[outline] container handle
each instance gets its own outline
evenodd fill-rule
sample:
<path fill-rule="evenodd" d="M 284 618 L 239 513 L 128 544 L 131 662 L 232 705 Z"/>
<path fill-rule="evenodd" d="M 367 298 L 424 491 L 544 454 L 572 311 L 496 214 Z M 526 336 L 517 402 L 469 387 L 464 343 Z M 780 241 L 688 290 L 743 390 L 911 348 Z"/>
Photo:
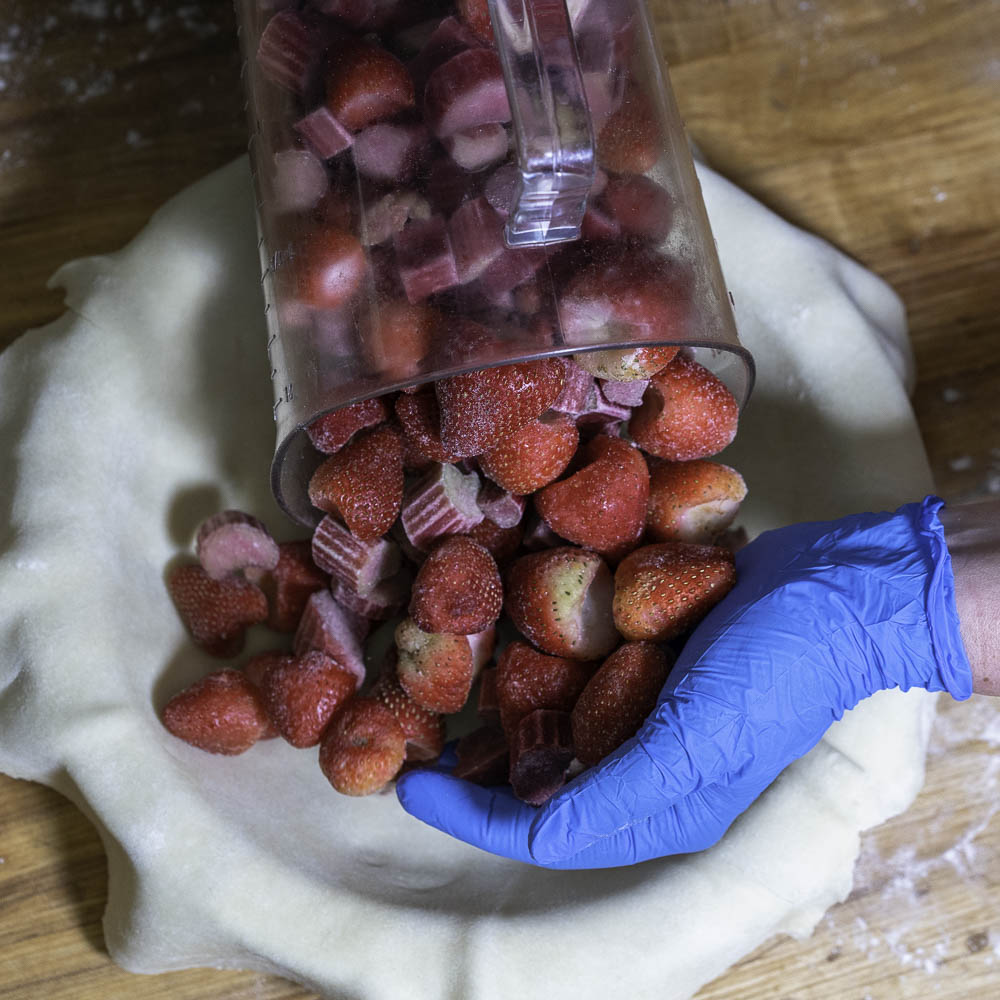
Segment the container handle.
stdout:
<path fill-rule="evenodd" d="M 569 16 L 565 0 L 487 0 L 511 109 L 519 175 L 514 201 L 505 229 L 505 242 L 512 248 L 549 245 L 579 239 L 588 194 L 595 178 L 594 132 Z"/>

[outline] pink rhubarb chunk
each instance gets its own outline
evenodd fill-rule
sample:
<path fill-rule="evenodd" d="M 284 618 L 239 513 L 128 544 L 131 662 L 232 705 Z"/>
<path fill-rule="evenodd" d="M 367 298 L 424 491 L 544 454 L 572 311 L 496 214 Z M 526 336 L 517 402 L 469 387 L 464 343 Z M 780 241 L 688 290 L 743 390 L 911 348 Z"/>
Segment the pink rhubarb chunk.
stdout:
<path fill-rule="evenodd" d="M 499 57 L 492 49 L 478 48 L 460 52 L 434 70 L 428 79 L 424 95 L 425 118 L 432 131 L 441 139 L 462 131 L 486 124 L 508 122 L 512 118 Z"/>
<path fill-rule="evenodd" d="M 363 176 L 376 181 L 398 184 L 405 184 L 413 178 L 428 148 L 430 137 L 425 126 L 418 123 L 407 124 L 379 123 L 364 129 L 354 137 L 353 157 L 356 169 Z"/>
<path fill-rule="evenodd" d="M 444 139 L 443 144 L 448 153 L 459 166 L 468 171 L 477 171 L 485 168 L 506 158 L 509 146 L 509 137 L 506 129 L 501 123 L 489 123 L 458 132 Z"/>
<path fill-rule="evenodd" d="M 413 221 L 394 237 L 393 242 L 399 277 L 408 299 L 412 303 L 420 302 L 433 294 L 459 284 L 459 277 L 446 223 L 443 216 L 437 215 L 425 220 Z"/>
<path fill-rule="evenodd" d="M 315 530 L 312 540 L 312 557 L 318 567 L 344 583 L 356 592 L 363 595 L 370 593 L 379 582 L 392 576 L 400 569 L 401 555 L 398 545 L 384 538 L 380 538 L 370 542 L 361 542 L 345 527 L 329 515 L 323 518 Z"/>
<path fill-rule="evenodd" d="M 454 465 L 437 463 L 428 473 L 408 489 L 403 501 L 401 521 L 407 537 L 415 548 L 427 552 L 436 540 L 445 536 L 464 533 L 483 520 L 484 516 L 477 503 L 480 486 L 479 476 L 475 472 L 463 473 Z"/>
<path fill-rule="evenodd" d="M 295 123 L 293 128 L 315 155 L 321 160 L 331 160 L 350 147 L 354 141 L 354 137 L 336 118 L 328 108 L 321 106 Z"/>
<path fill-rule="evenodd" d="M 196 554 L 203 568 L 212 579 L 219 580 L 234 572 L 253 567 L 270 571 L 277 566 L 280 554 L 278 546 L 263 523 L 253 516 L 237 510 L 225 510 L 206 519 L 199 529 L 196 541 Z"/>
<path fill-rule="evenodd" d="M 337 665 L 356 676 L 356 687 L 360 688 L 365 678 L 364 656 L 362 642 L 368 632 L 369 622 L 349 612 L 336 602 L 328 591 L 318 591 L 312 595 L 307 603 L 293 640 L 293 649 L 297 657 L 314 650 L 322 652 L 336 661 Z"/>

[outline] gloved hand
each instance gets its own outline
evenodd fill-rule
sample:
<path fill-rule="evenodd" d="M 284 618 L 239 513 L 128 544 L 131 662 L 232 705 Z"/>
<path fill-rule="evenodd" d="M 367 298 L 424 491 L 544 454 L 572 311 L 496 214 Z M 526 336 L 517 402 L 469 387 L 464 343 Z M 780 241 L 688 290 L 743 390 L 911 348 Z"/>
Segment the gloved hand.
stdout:
<path fill-rule="evenodd" d="M 693 852 L 711 846 L 787 765 L 816 745 L 830 724 L 868 695 L 887 688 L 943 690 L 962 700 L 972 693 L 972 680 L 955 609 L 950 560 L 938 514 L 943 502 L 933 497 L 890 513 L 852 515 L 836 521 L 799 524 L 763 534 L 736 555 L 737 585 L 691 634 L 661 694 L 657 707 L 635 736 L 597 766 L 579 776 L 539 809 L 519 802 L 508 787 L 485 789 L 439 771 L 414 770 L 398 780 L 397 795 L 406 811 L 441 830 L 489 852 L 550 868 L 575 869 L 621 866 L 671 854 Z"/>

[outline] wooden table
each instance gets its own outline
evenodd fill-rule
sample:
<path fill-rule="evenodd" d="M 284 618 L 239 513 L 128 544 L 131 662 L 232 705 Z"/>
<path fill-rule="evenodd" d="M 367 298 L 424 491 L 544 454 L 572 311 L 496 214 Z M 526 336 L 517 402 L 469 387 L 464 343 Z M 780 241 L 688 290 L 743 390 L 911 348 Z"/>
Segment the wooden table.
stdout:
<path fill-rule="evenodd" d="M 826 237 L 891 281 L 906 300 L 920 376 L 914 403 L 941 494 L 954 499 L 1000 493 L 1000 10 L 994 0 L 653 0 L 659 31 L 689 128 L 713 165 L 790 219 Z M 134 235 L 165 197 L 241 152 L 246 144 L 233 16 L 229 0 L 192 0 L 178 6 L 149 0 L 1 0 L 0 41 L 0 346 L 60 313 L 60 296 L 44 287 L 49 275 L 68 258 L 114 250 Z M 865 836 L 853 895 L 831 911 L 809 941 L 773 940 L 699 993 L 699 1000 L 883 1000 L 932 996 L 944 1000 L 1000 994 L 1000 823 L 990 823 L 998 805 L 1000 706 L 981 699 L 965 705 L 945 704 L 935 732 L 926 788 L 910 812 Z M 100 920 L 105 902 L 106 863 L 95 831 L 76 809 L 40 785 L 0 779 L 0 998 L 30 1000 L 302 998 L 311 996 L 286 981 L 255 974 L 196 970 L 155 977 L 134 977 L 113 966 L 103 948 Z"/>

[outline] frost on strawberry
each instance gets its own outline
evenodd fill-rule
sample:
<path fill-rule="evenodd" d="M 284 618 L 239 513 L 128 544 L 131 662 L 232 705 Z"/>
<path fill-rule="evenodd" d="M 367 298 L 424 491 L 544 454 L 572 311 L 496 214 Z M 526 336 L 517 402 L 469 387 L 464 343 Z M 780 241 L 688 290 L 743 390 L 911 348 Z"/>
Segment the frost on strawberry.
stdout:
<path fill-rule="evenodd" d="M 363 641 L 369 629 L 369 621 L 349 611 L 337 602 L 329 591 L 318 591 L 309 598 L 293 640 L 293 646 L 296 654 L 301 656 L 311 651 L 319 651 L 332 658 L 355 678 L 356 687 L 360 688 L 365 678 Z"/>
<path fill-rule="evenodd" d="M 423 631 L 465 635 L 480 632 L 494 624 L 502 610 L 503 592 L 500 574 L 494 559 L 485 547 L 467 537 L 458 536 L 444 540 L 434 548 L 419 569 L 413 586 L 409 608 L 410 615 Z"/>
<path fill-rule="evenodd" d="M 638 548 L 622 560 L 615 574 L 613 608 L 615 624 L 623 637 L 630 640 L 664 641 L 678 636 L 692 628 L 725 596 L 735 583 L 734 555 L 723 547 L 674 542 L 666 542 Z"/>
<path fill-rule="evenodd" d="M 333 454 L 349 442 L 357 432 L 384 422 L 388 416 L 388 409 L 385 400 L 379 397 L 343 407 L 317 418 L 306 427 L 306 432 L 315 448 L 326 454 Z"/>
<path fill-rule="evenodd" d="M 434 760 L 440 755 L 444 747 L 445 725 L 443 716 L 421 706 L 407 694 L 400 683 L 396 670 L 397 653 L 391 648 L 378 680 L 370 692 L 370 696 L 384 704 L 391 712 L 403 730 L 406 741 L 406 762 L 424 762 Z"/>
<path fill-rule="evenodd" d="M 175 736 L 198 748 L 214 754 L 235 755 L 245 752 L 267 733 L 269 722 L 260 693 L 245 675 L 237 670 L 225 669 L 207 675 L 173 697 L 164 708 L 162 716 L 165 727 Z"/>
<path fill-rule="evenodd" d="M 356 698 L 339 713 L 325 733 L 320 747 L 319 762 L 322 771 L 336 791 L 346 795 L 361 796 L 376 793 L 397 775 L 406 758 L 406 735 L 390 709 L 374 698 Z"/>
<path fill-rule="evenodd" d="M 576 756 L 584 765 L 595 765 L 637 732 L 640 725 L 656 706 L 660 691 L 666 682 L 673 659 L 664 649 L 649 642 L 633 642 L 624 644 L 604 662 L 587 684 L 572 710 L 573 743 Z"/>
<path fill-rule="evenodd" d="M 532 493 L 556 479 L 567 467 L 577 448 L 579 436 L 575 423 L 567 414 L 554 412 L 530 421 L 495 447 L 480 455 L 480 466 L 486 475 L 505 490 L 520 496 Z"/>
<path fill-rule="evenodd" d="M 169 575 L 167 581 L 168 590 L 182 621 L 195 643 L 207 653 L 224 659 L 237 655 L 243 647 L 246 628 L 264 621 L 268 618 L 267 598 L 259 587 L 239 575 L 232 575 L 220 580 L 213 580 L 199 564 L 188 564 L 177 567 Z"/>
<path fill-rule="evenodd" d="M 613 584 L 609 567 L 596 552 L 568 546 L 551 549 L 521 557 L 511 566 L 507 583 L 506 611 L 516 626 L 535 646 L 552 655 L 581 660 L 591 660 L 606 656 L 619 641 L 611 611 Z"/>

